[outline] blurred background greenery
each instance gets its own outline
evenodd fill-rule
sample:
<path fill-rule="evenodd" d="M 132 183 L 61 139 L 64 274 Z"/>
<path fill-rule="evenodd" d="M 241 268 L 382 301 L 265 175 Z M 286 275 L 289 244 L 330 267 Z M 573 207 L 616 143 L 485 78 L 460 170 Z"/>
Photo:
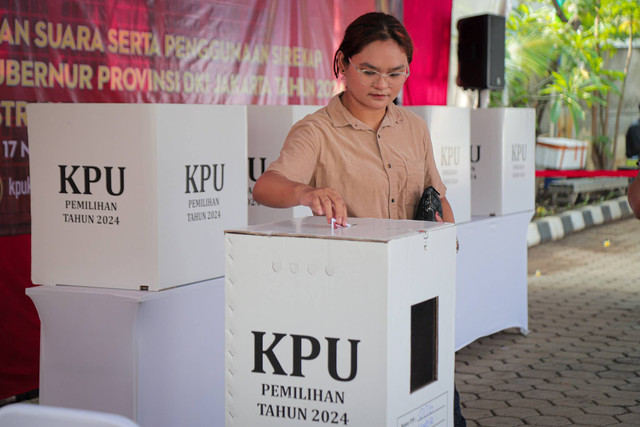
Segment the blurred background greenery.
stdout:
<path fill-rule="evenodd" d="M 508 11 L 506 25 L 505 90 L 491 92 L 491 106 L 530 107 L 536 110 L 536 133 L 581 139 L 590 141 L 590 159 L 594 169 L 614 169 L 619 156 L 618 137 L 626 131 L 626 125 L 622 130 L 620 118 L 629 81 L 633 91 L 640 91 L 640 75 L 629 73 L 634 50 L 637 54 L 640 37 L 640 0 L 547 0 L 519 2 Z"/>

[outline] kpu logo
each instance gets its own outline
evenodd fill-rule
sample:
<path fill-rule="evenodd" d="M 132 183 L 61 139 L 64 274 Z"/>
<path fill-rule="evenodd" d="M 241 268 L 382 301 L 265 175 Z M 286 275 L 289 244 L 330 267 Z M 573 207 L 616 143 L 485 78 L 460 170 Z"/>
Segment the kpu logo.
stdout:
<path fill-rule="evenodd" d="M 114 166 L 108 166 L 103 167 L 83 165 L 59 165 L 60 177 L 60 189 L 59 193 L 68 194 L 69 190 L 73 194 L 81 194 L 92 195 L 92 186 L 99 184 L 104 179 L 104 183 L 107 193 L 113 196 L 119 196 L 123 194 L 125 187 L 125 167 L 118 167 L 114 179 Z M 83 170 L 81 174 L 75 175 L 79 170 Z"/>
<path fill-rule="evenodd" d="M 186 189 L 185 193 L 198 193 L 206 191 L 206 187 L 210 185 L 213 189 L 218 192 L 222 190 L 224 185 L 224 168 L 225 164 L 204 164 L 200 165 L 186 165 Z"/>
<path fill-rule="evenodd" d="M 8 195 L 17 199 L 23 196 L 29 196 L 31 191 L 30 184 L 30 177 L 28 177 L 24 180 L 16 180 L 10 177 L 8 179 Z M 0 200 L 2 194 L 1 187 L 0 189 Z"/>
<path fill-rule="evenodd" d="M 441 149 L 441 160 L 442 166 L 450 166 L 455 165 L 455 166 L 459 165 L 460 161 L 460 147 L 448 146 L 443 146 Z"/>
<path fill-rule="evenodd" d="M 512 161 L 525 161 L 527 157 L 527 144 L 513 144 L 512 147 Z"/>
<path fill-rule="evenodd" d="M 264 366 L 264 358 L 266 357 L 272 368 L 274 375 L 280 375 L 298 377 L 304 377 L 303 370 L 303 361 L 310 361 L 315 359 L 320 355 L 322 347 L 320 341 L 312 336 L 278 333 L 273 333 L 274 338 L 268 348 L 264 349 L 264 340 L 265 332 L 257 331 L 252 331 L 254 338 L 254 367 L 252 372 L 259 373 L 266 373 Z M 338 359 L 338 348 L 339 338 L 324 337 L 327 343 L 327 369 L 330 376 L 337 381 L 347 382 L 352 380 L 356 377 L 358 365 L 357 354 L 357 347 L 360 340 L 349 339 L 350 349 L 350 371 L 347 376 L 341 377 L 337 371 Z M 287 374 L 274 352 L 275 347 L 288 335 L 292 339 L 288 340 L 291 346 L 292 356 L 293 354 L 291 372 Z M 303 342 L 307 342 L 310 347 L 308 354 L 303 354 Z"/>

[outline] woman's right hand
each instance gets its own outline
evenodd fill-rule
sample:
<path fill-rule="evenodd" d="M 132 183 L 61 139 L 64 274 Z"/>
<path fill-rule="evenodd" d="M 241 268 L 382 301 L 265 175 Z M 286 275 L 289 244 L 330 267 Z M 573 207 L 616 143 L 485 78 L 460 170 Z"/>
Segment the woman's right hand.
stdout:
<path fill-rule="evenodd" d="M 286 208 L 300 205 L 307 206 L 317 215 L 325 215 L 329 224 L 335 218 L 336 223 L 343 226 L 347 226 L 347 206 L 337 190 L 328 187 L 318 188 L 289 180 L 280 173 L 272 171 L 267 171 L 261 175 L 254 186 L 253 193 L 254 200 L 260 204 L 276 208 Z"/>
<path fill-rule="evenodd" d="M 298 201 L 300 205 L 308 206 L 316 215 L 325 215 L 329 224 L 334 218 L 337 224 L 343 226 L 347 226 L 347 208 L 345 203 L 338 191 L 330 187 L 316 188 L 302 184 L 298 189 Z"/>

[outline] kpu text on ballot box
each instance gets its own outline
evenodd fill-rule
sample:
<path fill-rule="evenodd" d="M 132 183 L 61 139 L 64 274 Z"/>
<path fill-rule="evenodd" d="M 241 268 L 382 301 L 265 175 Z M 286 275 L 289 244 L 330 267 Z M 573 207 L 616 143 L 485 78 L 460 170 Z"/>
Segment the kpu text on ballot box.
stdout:
<path fill-rule="evenodd" d="M 331 229 L 324 217 L 308 217 L 226 231 L 225 276 L 225 326 L 226 426 L 267 426 L 332 424 L 355 426 L 387 426 L 452 425 L 454 354 L 455 244 L 456 228 L 454 224 L 375 219 L 350 218 L 351 228 Z"/>
<path fill-rule="evenodd" d="M 298 105 L 289 105 L 285 106 L 273 105 L 248 105 L 247 110 L 248 124 L 247 128 L 248 138 L 247 142 L 248 150 L 248 224 L 251 225 L 284 220 L 312 215 L 311 210 L 305 206 L 299 206 L 282 209 L 275 209 L 258 204 L 253 198 L 253 188 L 257 180 L 270 164 L 278 158 L 284 142 L 291 128 L 295 123 L 318 110 L 322 106 Z"/>
<path fill-rule="evenodd" d="M 246 106 L 234 106 L 147 104 L 30 104 L 27 108 L 29 124 L 32 231 L 32 279 L 34 283 L 52 285 L 56 284 L 141 290 L 156 290 L 224 276 L 224 229 L 246 225 Z"/>

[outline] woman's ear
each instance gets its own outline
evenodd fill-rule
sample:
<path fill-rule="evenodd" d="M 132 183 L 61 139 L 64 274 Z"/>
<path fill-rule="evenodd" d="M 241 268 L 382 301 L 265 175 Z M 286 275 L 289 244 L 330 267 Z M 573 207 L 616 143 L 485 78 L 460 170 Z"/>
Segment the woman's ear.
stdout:
<path fill-rule="evenodd" d="M 340 73 L 344 75 L 346 71 L 346 66 L 347 66 L 344 55 L 340 50 L 337 55 L 338 65 L 338 69 Z"/>

